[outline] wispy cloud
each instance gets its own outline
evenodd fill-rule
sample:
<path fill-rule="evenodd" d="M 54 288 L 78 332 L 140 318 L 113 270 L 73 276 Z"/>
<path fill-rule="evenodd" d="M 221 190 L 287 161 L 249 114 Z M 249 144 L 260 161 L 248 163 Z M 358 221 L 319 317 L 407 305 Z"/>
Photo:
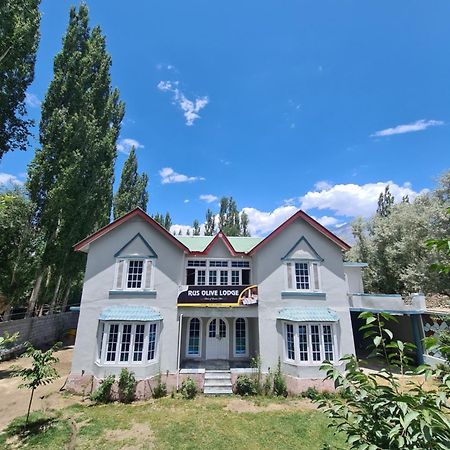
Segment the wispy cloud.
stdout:
<path fill-rule="evenodd" d="M 23 181 L 22 181 L 16 176 L 11 174 L 0 172 L 0 186 L 5 185 L 13 184 L 18 185 L 23 185 Z"/>
<path fill-rule="evenodd" d="M 29 107 L 34 108 L 38 108 L 40 107 L 42 103 L 39 98 L 35 94 L 28 92 L 26 92 L 25 97 L 25 102 Z"/>
<path fill-rule="evenodd" d="M 191 127 L 194 123 L 194 121 L 200 118 L 199 112 L 210 102 L 208 96 L 198 97 L 193 100 L 189 100 L 185 95 L 179 88 L 179 81 L 160 81 L 157 86 L 158 89 L 163 92 L 171 92 L 173 95 L 173 103 L 177 105 L 183 112 L 184 116 L 186 120 L 186 125 Z"/>
<path fill-rule="evenodd" d="M 197 176 L 189 176 L 175 172 L 171 167 L 165 167 L 158 172 L 161 177 L 161 183 L 164 184 L 182 183 L 187 182 L 193 182 L 198 181 L 205 180 L 205 178 Z"/>
<path fill-rule="evenodd" d="M 414 132 L 426 130 L 428 128 L 436 126 L 440 126 L 444 125 L 444 122 L 439 120 L 428 120 L 422 119 L 409 124 L 398 125 L 394 127 L 381 130 L 371 134 L 371 137 L 383 137 Z"/>
<path fill-rule="evenodd" d="M 122 153 L 128 155 L 133 147 L 137 149 L 142 148 L 144 148 L 144 145 L 143 145 L 138 141 L 134 139 L 130 138 L 123 138 L 118 141 L 117 146 L 117 150 Z"/>
<path fill-rule="evenodd" d="M 204 194 L 199 196 L 200 200 L 204 201 L 208 203 L 211 203 L 219 199 L 218 198 L 218 197 L 214 195 L 210 194 Z"/>

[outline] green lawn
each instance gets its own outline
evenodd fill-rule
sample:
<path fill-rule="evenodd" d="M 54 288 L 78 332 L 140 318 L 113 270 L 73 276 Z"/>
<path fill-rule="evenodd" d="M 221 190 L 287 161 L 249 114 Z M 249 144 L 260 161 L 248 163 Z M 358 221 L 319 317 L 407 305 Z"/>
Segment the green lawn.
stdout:
<path fill-rule="evenodd" d="M 343 446 L 343 440 L 327 428 L 327 419 L 324 414 L 311 408 L 307 400 L 300 401 L 292 399 L 275 400 L 261 399 L 241 401 L 235 397 L 217 398 L 200 397 L 192 401 L 168 398 L 128 405 L 114 404 L 98 406 L 76 405 L 57 412 L 37 413 L 32 414 L 33 426 L 27 437 L 18 432 L 22 418 L 16 419 L 0 437 L 0 447 L 5 449 L 32 448 L 49 450 L 66 448 L 87 449 L 119 449 L 123 448 L 190 449 L 222 449 L 231 450 L 235 448 L 252 449 L 322 449 L 325 443 Z"/>

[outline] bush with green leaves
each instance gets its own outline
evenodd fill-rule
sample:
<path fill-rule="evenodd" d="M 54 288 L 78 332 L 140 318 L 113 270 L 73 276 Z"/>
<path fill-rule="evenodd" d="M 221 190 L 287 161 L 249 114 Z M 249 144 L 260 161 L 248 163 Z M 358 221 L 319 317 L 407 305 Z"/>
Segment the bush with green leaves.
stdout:
<path fill-rule="evenodd" d="M 258 394 L 258 390 L 255 379 L 249 376 L 245 375 L 239 375 L 236 381 L 235 390 L 236 394 L 243 396 L 254 396 Z"/>
<path fill-rule="evenodd" d="M 275 373 L 274 372 L 273 385 L 273 391 L 274 395 L 279 396 L 287 397 L 288 393 L 287 388 L 287 384 L 284 376 L 282 373 L 281 368 L 281 364 L 280 357 L 278 360 L 277 369 Z"/>
<path fill-rule="evenodd" d="M 273 390 L 273 375 L 270 370 L 270 368 L 269 367 L 268 372 L 264 380 L 263 387 L 262 389 L 265 396 L 268 396 L 272 394 Z"/>
<path fill-rule="evenodd" d="M 195 382 L 192 378 L 189 377 L 183 381 L 182 384 L 180 392 L 181 392 L 183 398 L 186 399 L 193 399 L 196 397 L 197 393 L 197 386 Z"/>
<path fill-rule="evenodd" d="M 157 382 L 156 386 L 152 389 L 152 398 L 157 399 L 168 396 L 167 395 L 167 387 L 166 383 L 162 382 L 161 374 L 158 374 L 157 378 Z"/>
<path fill-rule="evenodd" d="M 112 401 L 112 388 L 115 381 L 115 375 L 110 375 L 101 381 L 99 386 L 90 396 L 91 400 L 97 403 L 108 403 Z"/>
<path fill-rule="evenodd" d="M 118 385 L 119 401 L 125 403 L 131 403 L 135 399 L 136 387 L 136 380 L 133 372 L 128 371 L 126 368 L 123 368 L 120 373 Z"/>
<path fill-rule="evenodd" d="M 373 355 L 384 356 L 387 363 L 387 368 L 375 373 L 368 373 L 361 368 L 360 363 L 354 355 L 346 355 L 341 360 L 345 365 L 345 372 L 341 373 L 331 362 L 324 362 L 321 368 L 326 372 L 326 380 L 332 380 L 342 395 L 327 399 L 322 398 L 316 400 L 320 408 L 326 411 L 336 432 L 345 433 L 348 448 L 361 450 L 394 449 L 447 449 L 450 441 L 450 429 L 448 397 L 450 390 L 450 377 L 446 374 L 436 389 L 424 389 L 424 382 L 417 382 L 412 378 L 404 379 L 405 368 L 409 361 L 405 350 L 410 347 L 398 341 L 393 341 L 392 333 L 384 328 L 385 322 L 393 319 L 387 314 L 362 313 L 359 317 L 365 319 L 364 332 L 373 342 Z M 426 381 L 440 372 L 427 366 L 420 366 L 407 374 L 423 376 Z M 393 366 L 399 366 L 401 376 L 393 374 Z M 404 380 L 401 385 L 399 378 Z"/>

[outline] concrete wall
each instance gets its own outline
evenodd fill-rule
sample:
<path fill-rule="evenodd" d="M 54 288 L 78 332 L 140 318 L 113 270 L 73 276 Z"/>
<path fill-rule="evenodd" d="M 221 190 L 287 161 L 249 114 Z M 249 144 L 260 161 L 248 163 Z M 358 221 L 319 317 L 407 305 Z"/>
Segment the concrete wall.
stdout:
<path fill-rule="evenodd" d="M 347 283 L 348 293 L 363 293 L 364 291 L 363 283 L 362 278 L 361 267 L 344 266 L 344 270 Z"/>
<path fill-rule="evenodd" d="M 14 348 L 20 347 L 26 340 L 36 347 L 43 347 L 63 340 L 65 333 L 69 330 L 77 327 L 79 312 L 66 312 L 64 313 L 56 314 L 38 317 L 34 317 L 23 319 L 4 322 L 0 322 L 0 336 L 6 332 L 10 334 L 19 333 L 19 337 L 14 346 Z"/>

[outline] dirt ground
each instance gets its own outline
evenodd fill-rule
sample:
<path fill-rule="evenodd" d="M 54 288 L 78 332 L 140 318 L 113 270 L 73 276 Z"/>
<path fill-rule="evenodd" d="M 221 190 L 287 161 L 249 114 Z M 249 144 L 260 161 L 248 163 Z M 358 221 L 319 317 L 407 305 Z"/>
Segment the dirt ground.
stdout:
<path fill-rule="evenodd" d="M 4 429 L 12 419 L 26 413 L 31 392 L 27 389 L 18 389 L 21 379 L 11 377 L 11 366 L 29 367 L 30 363 L 29 358 L 16 358 L 18 359 L 0 362 L 0 432 Z M 70 371 L 73 352 L 73 347 L 66 347 L 56 352 L 59 362 L 56 367 L 60 376 L 51 384 L 38 388 L 35 392 L 32 406 L 32 410 L 46 409 L 49 408 L 59 409 L 81 401 L 81 397 L 65 395 L 60 391 Z"/>

